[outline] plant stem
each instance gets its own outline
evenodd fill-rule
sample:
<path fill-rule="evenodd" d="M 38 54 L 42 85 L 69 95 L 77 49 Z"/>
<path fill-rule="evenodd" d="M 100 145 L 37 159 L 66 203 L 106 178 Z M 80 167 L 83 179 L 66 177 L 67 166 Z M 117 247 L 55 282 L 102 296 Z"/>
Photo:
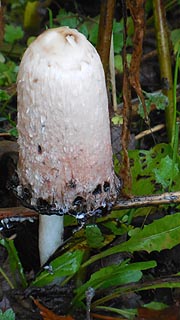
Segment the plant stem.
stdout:
<path fill-rule="evenodd" d="M 166 16 L 165 7 L 162 0 L 153 0 L 153 5 L 154 15 L 156 34 L 159 61 L 161 78 L 163 93 L 168 97 L 169 103 L 165 110 L 166 122 L 166 126 L 168 138 L 169 142 L 171 142 L 173 138 L 173 125 L 174 113 L 173 90 L 173 85 L 172 68 L 171 64 L 170 43 L 169 34 L 166 20 Z"/>
<path fill-rule="evenodd" d="M 101 6 L 100 18 L 98 35 L 97 50 L 101 58 L 101 59 L 104 69 L 106 79 L 107 79 L 107 75 L 109 63 L 109 59 L 111 42 L 111 38 L 113 23 L 114 12 L 115 4 L 116 0 L 103 0 Z"/>
<path fill-rule="evenodd" d="M 172 170 L 171 179 L 169 185 L 169 191 L 171 191 L 174 174 L 174 170 L 178 152 L 179 133 L 179 128 L 177 122 L 176 124 L 177 110 L 177 99 L 176 95 L 177 87 L 178 75 L 179 65 L 180 47 L 180 45 L 179 45 L 177 54 L 176 59 L 175 69 L 174 76 L 173 92 L 174 106 L 173 124 L 172 131 L 171 148 L 172 146 L 173 154 Z"/>
<path fill-rule="evenodd" d="M 13 284 L 6 274 L 0 266 L 0 272 L 5 279 L 9 285 L 11 289 L 14 289 L 14 285 Z"/>

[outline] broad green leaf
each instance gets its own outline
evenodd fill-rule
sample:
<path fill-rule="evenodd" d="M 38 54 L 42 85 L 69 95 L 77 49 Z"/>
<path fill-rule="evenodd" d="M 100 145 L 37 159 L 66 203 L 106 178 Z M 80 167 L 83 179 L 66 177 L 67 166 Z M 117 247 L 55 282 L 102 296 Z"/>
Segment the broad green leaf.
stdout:
<path fill-rule="evenodd" d="M 0 311 L 0 320 L 15 320 L 15 315 L 14 311 L 10 308 L 11 309 L 8 309 L 4 312 L 3 313 L 1 309 Z"/>
<path fill-rule="evenodd" d="M 94 248 L 99 248 L 103 246 L 103 244 L 104 238 L 99 228 L 96 224 L 88 224 L 87 226 L 86 224 L 85 235 L 86 233 L 87 242 L 89 246 L 89 247 Z"/>
<path fill-rule="evenodd" d="M 156 266 L 156 261 L 141 262 L 129 264 L 125 261 L 118 265 L 111 265 L 107 267 L 102 268 L 93 274 L 91 276 L 90 280 L 89 280 L 83 285 L 77 289 L 77 295 L 74 300 L 79 299 L 77 300 L 84 298 L 85 293 L 88 288 L 91 287 L 96 290 L 99 289 L 104 289 L 109 288 L 115 286 L 119 286 L 138 281 L 142 278 L 142 274 L 141 270 L 145 270 Z"/>
<path fill-rule="evenodd" d="M 71 276 L 75 274 L 79 269 L 83 257 L 84 251 L 85 250 L 76 250 L 72 252 L 67 252 L 65 253 L 61 256 L 52 261 L 47 267 L 36 279 L 32 284 L 32 285 L 37 286 L 42 286 L 47 285 L 51 283 L 55 280 L 59 280 L 63 277 L 67 276 Z"/>
<path fill-rule="evenodd" d="M 88 29 L 86 23 L 81 24 L 78 28 L 78 31 L 82 33 L 87 37 L 88 37 Z"/>
<path fill-rule="evenodd" d="M 115 55 L 115 68 L 119 71 L 117 72 L 123 73 L 123 65 L 122 56 L 120 55 Z M 127 54 L 127 61 L 130 66 L 130 64 L 132 55 L 131 54 Z"/>
<path fill-rule="evenodd" d="M 95 23 L 89 30 L 89 41 L 94 45 L 98 44 L 97 43 L 98 35 L 98 28 L 99 28 L 98 24 Z"/>
<path fill-rule="evenodd" d="M 66 12 L 66 10 L 62 9 L 60 9 L 59 13 L 56 17 L 57 21 L 59 22 L 61 26 L 67 26 L 71 28 L 76 28 L 79 22 L 79 20 L 75 13 L 70 12 Z"/>
<path fill-rule="evenodd" d="M 134 235 L 129 239 L 129 240 L 118 245 L 108 249 L 90 258 L 87 262 L 83 264 L 83 268 L 84 267 L 104 257 L 121 252 L 127 251 L 128 252 L 140 251 L 141 250 L 146 251 L 149 253 L 153 251 L 160 251 L 166 249 L 170 249 L 180 243 L 180 213 L 177 213 L 172 216 L 166 216 L 158 220 L 157 220 L 150 224 L 145 226 L 143 229 L 135 229 L 135 231 L 130 233 Z"/>
<path fill-rule="evenodd" d="M 147 195 L 157 193 L 162 193 L 164 190 L 164 185 L 162 185 L 162 178 L 160 182 L 160 175 L 166 177 L 166 184 L 170 183 L 172 169 L 171 164 L 173 165 L 172 160 L 169 160 L 169 166 L 165 165 L 162 167 L 162 161 L 167 156 L 172 159 L 173 153 L 171 146 L 167 144 L 158 144 L 153 148 L 149 150 L 130 150 L 129 153 L 131 172 L 133 181 L 132 186 L 132 193 L 135 195 Z M 177 162 L 175 165 L 175 171 L 176 175 L 174 177 L 171 191 L 175 191 L 179 190 L 180 173 L 178 169 L 177 173 L 177 168 L 179 168 L 179 162 L 179 158 L 177 158 Z M 156 175 L 159 171 L 159 177 Z"/>
<path fill-rule="evenodd" d="M 5 28 L 5 33 L 4 37 L 5 41 L 12 44 L 17 40 L 22 39 L 24 35 L 24 33 L 21 27 L 20 26 L 8 25 L 6 23 Z"/>
<path fill-rule="evenodd" d="M 120 33 L 115 33 L 113 34 L 114 50 L 115 53 L 120 53 L 122 51 L 123 45 L 123 34 L 122 32 Z"/>
<path fill-rule="evenodd" d="M 113 22 L 113 32 L 116 33 L 122 32 L 123 34 L 124 22 L 123 24 L 123 20 L 122 18 L 120 22 L 119 22 L 115 20 Z"/>
<path fill-rule="evenodd" d="M 172 170 L 173 162 L 173 160 L 167 155 L 165 158 L 161 159 L 159 168 L 156 168 L 153 170 L 155 174 L 155 176 L 157 183 L 159 183 L 164 187 L 162 188 L 167 188 L 169 185 L 169 183 L 172 176 L 172 179 L 174 179 L 176 178 L 179 172 L 178 166 L 177 163 L 175 163 L 174 168 L 174 170 Z"/>

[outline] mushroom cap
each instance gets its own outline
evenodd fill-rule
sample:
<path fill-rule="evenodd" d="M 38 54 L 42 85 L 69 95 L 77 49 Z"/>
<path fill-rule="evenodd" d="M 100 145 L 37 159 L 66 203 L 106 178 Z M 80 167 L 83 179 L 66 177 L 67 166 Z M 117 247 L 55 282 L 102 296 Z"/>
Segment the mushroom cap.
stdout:
<path fill-rule="evenodd" d="M 24 54 L 20 66 L 17 82 L 18 104 L 19 159 L 18 168 L 18 175 L 19 179 L 18 194 L 22 198 L 26 196 L 26 203 L 40 211 L 61 214 L 70 211 L 88 212 L 104 206 L 116 198 L 119 179 L 115 176 L 113 168 L 107 93 L 103 68 L 97 51 L 84 36 L 76 30 L 65 27 L 50 29 L 41 34 L 29 47 Z"/>

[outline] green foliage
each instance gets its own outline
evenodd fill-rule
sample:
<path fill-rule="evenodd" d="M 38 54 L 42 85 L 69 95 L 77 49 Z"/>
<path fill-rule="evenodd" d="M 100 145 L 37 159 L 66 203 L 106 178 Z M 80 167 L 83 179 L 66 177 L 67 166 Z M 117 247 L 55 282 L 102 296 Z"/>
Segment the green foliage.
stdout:
<path fill-rule="evenodd" d="M 11 43 L 12 44 L 16 41 L 22 39 L 24 35 L 24 33 L 21 26 L 7 25 L 6 23 L 5 28 L 5 32 L 4 39 L 7 43 Z"/>
<path fill-rule="evenodd" d="M 76 28 L 80 22 L 80 18 L 76 15 L 63 9 L 60 9 L 59 13 L 56 17 L 57 21 L 59 22 L 60 26 L 69 26 L 71 28 Z"/>
<path fill-rule="evenodd" d="M 156 266 L 156 262 L 154 261 L 143 262 L 139 263 L 135 263 L 129 264 L 128 261 L 125 261 L 121 263 L 116 265 L 112 265 L 102 268 L 96 272 L 91 275 L 90 280 L 89 280 L 83 285 L 76 290 L 77 294 L 74 299 L 74 304 L 77 300 L 79 301 L 85 298 L 85 293 L 87 289 L 91 287 L 96 290 L 99 289 L 105 289 L 110 287 L 114 287 L 121 286 L 125 284 L 133 283 L 139 281 L 142 277 L 142 270 L 146 270 L 150 268 L 152 268 Z"/>
<path fill-rule="evenodd" d="M 15 320 L 15 315 L 14 311 L 10 308 L 11 309 L 7 309 L 4 313 L 1 309 L 0 312 L 0 320 Z"/>
<path fill-rule="evenodd" d="M 175 29 L 171 31 L 171 39 L 173 46 L 175 55 L 178 51 L 178 50 L 180 43 L 180 29 Z"/>
<path fill-rule="evenodd" d="M 60 9 L 59 13 L 56 17 L 57 20 L 60 26 L 68 26 L 71 28 L 75 28 L 86 36 L 93 45 L 96 45 L 98 36 L 98 28 L 99 16 L 98 16 L 93 19 L 88 19 L 88 17 L 85 19 L 76 14 L 72 13 L 73 12 L 68 12 L 64 9 Z"/>
<path fill-rule="evenodd" d="M 142 229 L 138 228 L 130 231 L 128 235 L 132 237 L 128 241 L 121 243 L 98 254 L 92 257 L 88 261 L 83 264 L 83 268 L 94 262 L 105 257 L 122 252 L 129 252 L 133 253 L 133 252 L 142 250 L 148 252 L 157 251 L 161 251 L 164 249 L 171 249 L 180 242 L 180 224 L 179 226 L 180 213 L 178 213 L 173 215 L 173 220 L 171 216 L 167 216 L 160 219 L 146 226 Z"/>
<path fill-rule="evenodd" d="M 48 265 L 47 269 L 42 272 L 36 279 L 32 284 L 34 286 L 43 286 L 51 283 L 55 280 L 59 280 L 61 282 L 63 277 L 68 276 L 73 276 L 79 269 L 84 254 L 84 250 L 76 250 L 72 252 L 67 252 L 65 253 L 61 256 L 54 260 Z"/>
<path fill-rule="evenodd" d="M 148 93 L 144 91 L 145 101 L 148 115 L 152 107 L 154 107 L 158 110 L 165 110 L 165 109 L 168 105 L 168 100 L 167 96 L 165 96 L 162 92 Z M 144 118 L 144 112 L 141 101 L 139 104 L 138 112 L 141 117 Z"/>
<path fill-rule="evenodd" d="M 168 305 L 163 303 L 153 301 L 153 302 L 146 304 L 143 306 L 149 309 L 158 310 L 162 310 L 168 307 Z"/>
<path fill-rule="evenodd" d="M 180 171 L 180 166 L 179 157 L 174 164 L 173 157 L 173 151 L 170 145 L 166 144 L 158 144 L 153 148 L 149 150 L 130 150 L 129 152 L 131 171 L 133 183 L 132 184 L 132 191 L 134 195 L 147 195 L 156 193 L 160 193 L 169 189 L 168 187 L 171 182 L 171 178 L 173 181 L 171 191 L 179 191 Z M 115 168 L 119 173 L 119 163 L 116 162 L 116 166 Z"/>
<path fill-rule="evenodd" d="M 0 89 L 0 100 L 1 102 L 6 101 L 8 101 L 10 99 L 10 95 L 4 90 Z"/>
<path fill-rule="evenodd" d="M 115 67 L 118 72 L 123 73 L 123 65 L 122 56 L 120 54 L 116 54 L 114 59 L 115 61 Z M 129 65 L 131 61 L 131 54 L 127 54 L 127 61 Z"/>
<path fill-rule="evenodd" d="M 111 120 L 114 125 L 122 125 L 123 121 L 123 119 L 122 115 L 116 115 L 112 117 Z"/>
<path fill-rule="evenodd" d="M 113 27 L 113 32 L 114 46 L 114 50 L 115 54 L 121 53 L 122 52 L 123 44 L 123 34 L 124 22 L 122 18 L 120 21 L 118 21 L 114 20 Z M 132 36 L 134 31 L 132 18 L 130 17 L 128 17 L 127 22 L 128 35 L 127 40 L 127 46 L 132 46 Z"/>
<path fill-rule="evenodd" d="M 102 247 L 104 238 L 100 230 L 96 224 L 89 224 L 85 226 L 87 227 L 86 228 L 85 232 L 86 234 L 87 242 L 90 248 L 97 248 Z"/>
<path fill-rule="evenodd" d="M 22 286 L 25 288 L 27 285 L 26 279 L 24 273 L 21 262 L 20 261 L 18 256 L 17 251 L 14 245 L 14 241 L 12 240 L 4 239 L 0 239 L 0 244 L 6 248 L 8 252 L 8 255 L 9 263 L 12 275 L 14 279 L 14 281 L 13 281 L 16 287 L 17 286 L 16 282 L 17 274 L 18 276 Z"/>
<path fill-rule="evenodd" d="M 16 82 L 17 73 L 18 71 L 18 67 L 15 62 L 11 61 L 8 61 L 4 63 L 0 62 L 0 86 L 7 86 L 11 85 L 11 84 Z"/>
<path fill-rule="evenodd" d="M 160 162 L 159 168 L 154 168 L 154 172 L 156 180 L 156 182 L 161 184 L 164 190 L 169 186 L 171 178 L 175 181 L 176 178 L 178 178 L 179 172 L 178 164 L 176 162 L 174 165 L 174 169 L 173 166 L 173 161 L 168 155 L 164 157 L 166 158 L 162 158 Z M 173 168 L 173 170 L 171 169 Z"/>

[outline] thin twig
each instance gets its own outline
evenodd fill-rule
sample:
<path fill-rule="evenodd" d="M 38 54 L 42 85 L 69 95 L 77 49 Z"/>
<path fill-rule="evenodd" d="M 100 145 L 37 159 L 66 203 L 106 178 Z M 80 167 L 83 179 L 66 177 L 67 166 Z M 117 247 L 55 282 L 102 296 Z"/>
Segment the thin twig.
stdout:
<path fill-rule="evenodd" d="M 155 206 L 165 204 L 169 204 L 180 203 L 180 191 L 176 192 L 167 192 L 162 194 L 146 196 L 137 196 L 130 199 L 122 199 L 118 200 L 114 206 L 113 205 L 113 210 L 121 210 L 131 208 L 137 208 L 151 206 Z"/>
<path fill-rule="evenodd" d="M 178 192 L 168 192 L 161 194 L 156 195 L 140 196 L 136 196 L 129 199 L 122 198 L 122 199 L 117 200 L 115 204 L 112 208 L 112 210 L 121 210 L 131 208 L 137 208 L 150 206 L 154 206 L 166 204 L 176 204 L 180 203 L 180 191 L 176 191 Z M 12 208 L 0 208 L 0 220 L 13 217 L 36 218 L 38 217 L 38 213 L 34 210 L 23 207 L 14 207 Z"/>
<path fill-rule="evenodd" d="M 163 124 L 159 124 L 152 128 L 147 130 L 145 130 L 141 132 L 135 136 L 135 140 L 139 140 L 139 139 L 143 138 L 143 137 L 153 133 L 154 132 L 156 132 L 164 128 L 166 126 Z"/>
<path fill-rule="evenodd" d="M 35 211 L 31 209 L 26 208 L 21 206 L 21 207 L 2 208 L 0 208 L 0 220 L 7 218 L 17 217 L 30 218 L 36 218 L 38 217 L 38 213 Z"/>

